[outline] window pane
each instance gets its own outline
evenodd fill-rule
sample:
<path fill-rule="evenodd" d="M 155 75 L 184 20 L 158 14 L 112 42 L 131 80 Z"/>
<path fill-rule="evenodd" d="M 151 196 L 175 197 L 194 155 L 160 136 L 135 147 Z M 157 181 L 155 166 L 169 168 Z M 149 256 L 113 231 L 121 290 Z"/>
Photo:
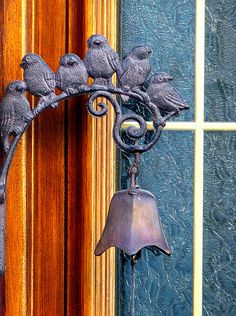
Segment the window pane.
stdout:
<path fill-rule="evenodd" d="M 205 167 L 204 175 L 205 177 L 204 184 L 204 270 L 203 315 L 211 315 L 230 316 L 236 315 L 236 252 L 235 230 L 236 226 L 236 196 L 235 192 L 236 184 L 236 132 L 207 132 L 205 138 L 205 159 L 204 163 Z"/>
<path fill-rule="evenodd" d="M 121 8 L 121 14 L 122 18 L 121 25 L 121 31 L 122 41 L 121 39 L 122 55 L 124 56 L 135 46 L 143 44 L 149 45 L 153 50 L 153 54 L 151 58 L 151 63 L 153 66 L 152 72 L 164 71 L 175 77 L 173 84 L 179 91 L 183 97 L 188 101 L 191 106 L 191 110 L 182 112 L 180 116 L 174 120 L 193 120 L 194 107 L 193 103 L 194 79 L 194 28 L 195 0 L 184 1 L 180 0 L 123 0 Z"/>
<path fill-rule="evenodd" d="M 235 0 L 206 0 L 206 51 L 205 74 L 205 112 L 206 120 L 213 121 L 236 121 L 236 113 L 235 109 L 236 103 L 236 84 L 235 86 L 236 71 L 236 4 Z"/>
<path fill-rule="evenodd" d="M 175 315 L 188 316 L 192 314 L 192 238 L 193 186 L 193 132 L 177 132 L 169 131 L 162 134 L 159 144 L 152 150 L 141 157 L 141 170 L 138 182 L 143 189 L 151 191 L 156 196 L 162 223 L 169 244 L 173 251 L 173 256 L 169 257 L 162 254 L 157 256 L 148 250 L 143 251 L 141 258 L 135 266 L 136 275 L 135 306 L 136 315 L 148 316 L 155 315 Z M 132 279 L 130 262 L 119 253 L 118 259 L 117 288 L 118 315 L 122 316 L 131 315 L 130 311 L 131 301 L 131 289 Z M 126 171 L 125 171 L 122 183 L 124 188 L 126 183 L 125 179 Z M 123 157 L 123 170 L 125 170 L 125 163 L 126 159 Z"/>

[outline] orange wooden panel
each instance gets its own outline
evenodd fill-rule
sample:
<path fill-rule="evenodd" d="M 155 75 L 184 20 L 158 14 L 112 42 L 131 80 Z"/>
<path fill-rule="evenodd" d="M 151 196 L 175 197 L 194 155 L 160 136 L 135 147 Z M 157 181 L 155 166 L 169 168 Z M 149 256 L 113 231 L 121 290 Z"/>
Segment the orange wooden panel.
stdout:
<path fill-rule="evenodd" d="M 82 315 L 86 316 L 99 315 L 114 315 L 114 270 L 114 251 L 102 256 L 102 258 L 95 258 L 94 249 L 103 228 L 110 199 L 114 190 L 114 161 L 115 155 L 112 137 L 113 114 L 111 109 L 109 114 L 106 118 L 100 119 L 93 118 L 87 113 L 85 97 L 69 102 L 68 109 L 68 219 L 67 238 L 68 242 L 67 251 L 67 315 Z M 68 51 L 77 53 L 83 58 L 87 47 L 86 38 L 99 31 L 109 38 L 113 47 L 116 41 L 116 26 L 113 26 L 116 18 L 116 1 L 82 1 L 70 0 L 68 8 Z"/>
<path fill-rule="evenodd" d="M 92 180 L 90 190 L 92 197 L 92 203 L 91 207 L 92 215 L 89 225 L 93 227 L 91 234 L 92 244 L 92 251 L 86 253 L 87 262 L 91 262 L 92 266 L 92 270 L 87 270 L 87 274 L 84 279 L 90 280 L 90 288 L 86 287 L 86 293 L 90 294 L 93 303 L 86 307 L 85 315 L 98 315 L 111 316 L 115 314 L 115 256 L 114 249 L 110 250 L 99 258 L 94 256 L 93 252 L 102 232 L 105 222 L 110 200 L 115 189 L 115 146 L 112 137 L 112 130 L 114 118 L 114 114 L 112 106 L 108 104 L 109 112 L 106 117 L 95 119 L 93 118 L 90 124 L 92 136 L 91 141 L 92 145 L 91 149 L 92 169 L 93 167 Z M 84 22 L 86 38 L 96 33 L 100 33 L 106 36 L 109 40 L 111 46 L 116 48 L 116 11 L 117 9 L 115 0 L 96 1 L 90 0 L 85 2 L 85 18 Z"/>
<path fill-rule="evenodd" d="M 30 282 L 28 290 L 28 313 L 35 315 L 44 315 L 57 316 L 64 315 L 64 287 L 65 283 L 64 274 L 64 223 L 65 201 L 65 146 L 64 123 L 64 107 L 61 103 L 56 110 L 48 109 L 35 120 L 32 134 L 31 157 L 29 157 L 29 164 L 31 167 L 31 192 L 33 196 L 28 210 L 30 218 L 28 222 L 28 252 L 30 271 Z M 32 38 L 28 38 L 28 47 L 32 46 L 33 51 L 41 55 L 53 70 L 56 71 L 60 56 L 64 54 L 66 41 L 65 33 L 66 29 L 66 0 L 56 0 L 52 1 L 38 0 L 31 4 L 32 11 L 28 11 L 29 18 Z"/>
<path fill-rule="evenodd" d="M 57 110 L 47 110 L 36 119 L 19 145 L 10 173 L 7 202 L 7 237 L 6 312 L 6 316 L 21 315 L 87 315 L 114 315 L 114 251 L 99 259 L 95 258 L 93 252 L 103 227 L 109 201 L 114 189 L 114 146 L 111 136 L 113 114 L 105 118 L 96 120 L 88 115 L 84 98 L 78 98 L 68 102 L 68 107 L 61 104 Z M 22 75 L 19 65 L 21 57 L 28 51 L 39 53 L 55 72 L 58 65 L 59 57 L 67 51 L 73 51 L 83 57 L 86 49 L 86 38 L 96 32 L 101 32 L 109 38 L 114 48 L 116 37 L 116 27 L 114 23 L 116 10 L 116 1 L 108 0 L 99 2 L 90 0 L 57 0 L 53 1 L 41 0 L 5 0 L 0 2 L 0 50 L 3 54 L 0 59 L 1 79 L 2 87 L 9 80 L 20 79 Z"/>
<path fill-rule="evenodd" d="M 91 283 L 90 279 L 84 280 L 88 276 L 87 269 L 92 269 L 92 263 L 84 264 L 87 253 L 91 253 L 91 235 L 92 227 L 91 222 L 92 212 L 91 208 L 92 202 L 92 196 L 90 187 L 92 179 L 91 134 L 88 130 L 87 110 L 85 104 L 86 100 L 83 96 L 79 98 L 74 98 L 68 102 L 67 113 L 67 132 L 68 136 L 67 149 L 68 168 L 67 169 L 67 191 L 68 195 L 67 222 L 67 267 L 66 271 L 67 279 L 67 316 L 84 315 L 86 307 L 91 305 L 92 301 L 90 294 L 92 291 L 86 291 L 86 288 L 91 287 Z M 85 41 L 83 23 L 84 25 L 84 1 L 68 0 L 67 31 L 67 50 L 77 54 L 83 58 L 85 50 Z"/>
<path fill-rule="evenodd" d="M 26 223 L 25 219 L 26 215 L 26 169 L 25 160 L 26 162 L 25 150 L 26 142 L 24 137 L 18 146 L 17 152 L 10 170 L 7 192 L 7 257 L 6 290 L 6 315 L 24 315 L 25 311 L 26 294 L 26 290 L 25 286 L 26 282 L 25 272 L 26 256 Z M 10 80 L 21 79 L 22 75 L 19 65 L 22 55 L 25 51 L 25 37 L 22 29 L 26 19 L 25 10 L 25 2 L 21 0 L 5 0 L 1 2 L 0 14 L 1 18 L 1 30 L 0 37 L 1 49 L 0 68 L 2 89 Z"/>
<path fill-rule="evenodd" d="M 5 315 L 5 277 L 6 276 L 2 275 L 0 277 L 0 315 Z"/>

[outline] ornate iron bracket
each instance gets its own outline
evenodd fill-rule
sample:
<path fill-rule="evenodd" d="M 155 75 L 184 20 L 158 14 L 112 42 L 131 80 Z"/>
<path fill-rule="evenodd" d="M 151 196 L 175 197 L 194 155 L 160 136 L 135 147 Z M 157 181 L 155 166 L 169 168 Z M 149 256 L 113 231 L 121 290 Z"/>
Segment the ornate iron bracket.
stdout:
<path fill-rule="evenodd" d="M 123 151 L 135 155 L 136 159 L 130 168 L 131 186 L 128 194 L 144 194 L 148 198 L 145 194 L 136 188 L 136 179 L 140 154 L 149 150 L 157 143 L 166 121 L 183 110 L 190 108 L 173 86 L 168 82 L 174 78 L 162 72 L 154 73 L 147 86 L 147 79 L 151 69 L 149 61 L 151 50 L 148 46 L 135 46 L 121 62 L 117 53 L 112 49 L 104 35 L 92 35 L 88 40 L 88 50 L 83 62 L 76 54 L 66 54 L 60 60 L 59 67 L 55 75 L 39 54 L 29 53 L 24 56 L 20 65 L 24 71 L 24 81 L 12 81 L 7 87 L 0 105 L 0 136 L 1 150 L 0 175 L 0 274 L 5 272 L 5 228 L 6 206 L 6 188 L 8 171 L 17 145 L 27 128 L 40 113 L 49 107 L 56 108 L 59 102 L 68 98 L 84 94 L 88 94 L 87 106 L 90 113 L 97 118 L 106 115 L 108 108 L 104 102 L 95 102 L 101 97 L 109 101 L 115 112 L 115 120 L 113 128 L 113 136 L 117 146 Z M 151 113 L 154 129 L 153 137 L 147 143 L 143 141 L 147 131 L 147 126 L 145 121 L 141 116 L 134 113 L 123 114 L 121 104 L 126 105 L 131 99 L 139 103 Z M 32 111 L 25 95 L 26 91 L 40 98 L 37 105 Z M 122 137 L 121 127 L 124 122 L 131 120 L 137 122 L 139 127 L 129 126 L 126 130 L 126 138 Z M 118 243 L 107 240 L 105 249 L 100 243 L 95 254 L 100 254 L 109 247 Z M 130 251 L 128 246 L 118 245 L 121 249 L 125 249 L 130 256 L 142 246 L 142 241 Z M 112 76 L 116 73 L 117 79 L 117 86 L 112 85 Z M 169 249 L 166 243 L 159 248 L 164 247 L 164 252 L 168 253 Z M 61 90 L 61 94 L 55 95 L 56 86 Z M 88 85 L 88 76 L 94 79 L 93 83 Z"/>

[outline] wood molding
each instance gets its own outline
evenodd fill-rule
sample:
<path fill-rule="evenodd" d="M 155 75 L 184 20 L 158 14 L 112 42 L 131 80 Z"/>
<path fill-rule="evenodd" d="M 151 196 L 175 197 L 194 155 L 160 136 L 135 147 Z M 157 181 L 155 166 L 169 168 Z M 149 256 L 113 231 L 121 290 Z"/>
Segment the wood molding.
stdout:
<path fill-rule="evenodd" d="M 76 176 L 72 173 L 68 173 L 68 193 L 77 190 L 80 183 L 79 193 L 80 199 L 69 197 L 68 212 L 68 246 L 67 250 L 68 260 L 67 291 L 67 309 L 68 315 L 76 315 L 74 311 L 80 307 L 80 315 L 89 316 L 111 316 L 115 315 L 115 253 L 113 249 L 97 259 L 94 255 L 95 247 L 101 235 L 105 222 L 110 200 L 115 190 L 115 147 L 112 137 L 112 129 L 114 117 L 113 109 L 111 107 L 108 115 L 101 119 L 91 118 L 84 106 L 84 98 L 79 100 L 70 102 L 68 109 L 68 157 L 69 171 L 80 155 L 81 168 L 77 171 Z M 68 33 L 75 36 L 69 37 L 68 50 L 79 53 L 84 56 L 86 49 L 86 39 L 94 33 L 101 33 L 108 37 L 112 47 L 116 48 L 116 1 L 110 0 L 96 1 L 86 0 L 78 8 L 78 1 L 70 0 L 68 7 L 69 20 Z M 83 48 L 72 38 L 78 38 L 84 41 Z M 84 13 L 82 22 L 78 17 L 80 13 L 81 7 Z M 75 273 L 77 265 L 81 266 L 80 272 Z M 71 229 L 75 231 L 74 237 L 70 238 Z M 74 279 L 80 280 L 80 286 L 75 284 Z M 80 252 L 75 254 L 76 245 Z M 73 290 L 76 285 L 77 295 Z M 79 123 L 74 120 L 79 117 Z M 78 209 L 75 215 L 74 209 Z M 80 169 L 84 170 L 81 174 Z"/>
<path fill-rule="evenodd" d="M 56 110 L 49 109 L 40 115 L 35 121 L 31 130 L 28 134 L 27 155 L 28 159 L 27 174 L 28 193 L 27 200 L 27 289 L 27 315 L 41 315 L 60 316 L 64 315 L 65 307 L 64 295 L 65 279 L 64 271 L 65 267 L 65 242 L 64 238 L 65 218 L 65 154 L 65 106 L 61 103 Z M 47 1 L 43 0 L 31 1 L 27 1 L 27 20 L 29 33 L 27 29 L 27 51 L 32 51 L 41 55 L 55 72 L 57 68 L 60 56 L 64 54 L 66 49 L 66 0 Z"/>
<path fill-rule="evenodd" d="M 7 235 L 6 244 L 7 250 L 6 257 L 7 271 L 5 277 L 5 296 L 2 288 L 2 293 L 6 301 L 6 315 L 25 315 L 26 299 L 26 278 L 25 274 L 26 270 L 26 197 L 26 137 L 24 136 L 17 148 L 17 152 L 11 167 L 7 189 L 7 212 L 6 227 Z M 0 5 L 0 10 L 1 30 L 0 34 L 1 56 L 0 60 L 1 74 L 1 92 L 3 92 L 3 88 L 10 80 L 20 79 L 22 75 L 19 66 L 21 57 L 25 52 L 25 35 L 22 29 L 26 19 L 25 8 L 25 1 L 20 0 L 12 1 L 3 0 Z"/>

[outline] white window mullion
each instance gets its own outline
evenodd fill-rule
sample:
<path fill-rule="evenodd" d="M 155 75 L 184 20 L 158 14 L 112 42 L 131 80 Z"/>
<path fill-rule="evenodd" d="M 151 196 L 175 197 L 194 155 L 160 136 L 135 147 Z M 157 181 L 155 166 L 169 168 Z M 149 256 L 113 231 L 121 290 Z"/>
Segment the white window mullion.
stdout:
<path fill-rule="evenodd" d="M 203 173 L 204 165 L 203 167 L 204 159 L 204 72 L 205 50 L 205 0 L 196 0 L 196 4 L 195 51 L 195 120 L 196 124 L 195 129 L 195 138 L 194 161 L 194 236 L 193 269 L 193 316 L 202 316 L 202 288 L 203 266 Z"/>

